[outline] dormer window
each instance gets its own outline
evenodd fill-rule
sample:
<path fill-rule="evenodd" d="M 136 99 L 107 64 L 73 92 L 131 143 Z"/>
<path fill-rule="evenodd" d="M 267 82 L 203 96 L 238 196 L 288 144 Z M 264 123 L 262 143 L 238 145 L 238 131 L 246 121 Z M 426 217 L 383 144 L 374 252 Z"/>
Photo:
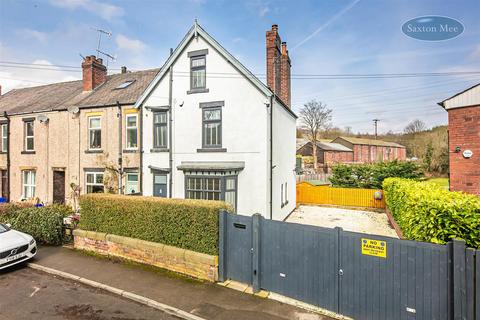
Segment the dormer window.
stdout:
<path fill-rule="evenodd" d="M 124 89 L 131 85 L 131 84 L 135 82 L 135 80 L 127 80 L 116 87 L 114 88 L 115 90 L 120 89 Z"/>

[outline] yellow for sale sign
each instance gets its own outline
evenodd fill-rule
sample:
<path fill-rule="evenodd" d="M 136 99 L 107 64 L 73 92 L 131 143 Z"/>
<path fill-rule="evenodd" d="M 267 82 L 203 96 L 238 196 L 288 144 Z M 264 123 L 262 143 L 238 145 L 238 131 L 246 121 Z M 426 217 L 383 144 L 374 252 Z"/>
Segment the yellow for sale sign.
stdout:
<path fill-rule="evenodd" d="M 387 246 L 386 241 L 375 240 L 363 238 L 361 239 L 362 253 L 362 254 L 384 258 L 388 257 L 387 256 Z"/>

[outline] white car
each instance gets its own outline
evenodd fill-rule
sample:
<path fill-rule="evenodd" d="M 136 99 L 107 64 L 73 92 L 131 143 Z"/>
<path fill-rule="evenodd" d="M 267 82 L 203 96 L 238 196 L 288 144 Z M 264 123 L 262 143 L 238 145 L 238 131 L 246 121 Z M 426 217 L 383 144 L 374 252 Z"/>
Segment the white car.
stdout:
<path fill-rule="evenodd" d="M 28 260 L 34 257 L 37 251 L 37 246 L 35 240 L 30 235 L 11 229 L 9 224 L 0 224 L 0 270 L 5 268 Z"/>

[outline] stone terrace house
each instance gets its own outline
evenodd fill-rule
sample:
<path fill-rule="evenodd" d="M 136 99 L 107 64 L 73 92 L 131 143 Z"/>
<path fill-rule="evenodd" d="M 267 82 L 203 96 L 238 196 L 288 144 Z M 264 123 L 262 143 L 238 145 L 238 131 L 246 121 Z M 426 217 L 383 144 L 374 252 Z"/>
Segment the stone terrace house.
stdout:
<path fill-rule="evenodd" d="M 480 195 L 480 83 L 439 103 L 448 113 L 449 162 L 450 186 L 450 191 L 462 191 L 478 195 Z"/>
<path fill-rule="evenodd" d="M 83 80 L 46 85 L 13 90 L 0 96 L 1 128 L 0 150 L 1 190 L 2 197 L 15 201 L 32 198 L 36 198 L 45 203 L 57 202 L 62 203 L 69 199 L 71 192 L 71 183 L 80 186 L 82 193 L 102 191 L 107 188 L 117 192 L 119 187 L 127 193 L 135 193 L 140 191 L 141 181 L 140 171 L 141 159 L 140 149 L 141 111 L 133 106 L 159 70 L 149 70 L 137 72 L 127 72 L 124 67 L 121 74 L 107 75 L 107 70 L 100 59 L 93 56 L 87 56 L 82 63 Z"/>
<path fill-rule="evenodd" d="M 383 161 L 406 160 L 406 147 L 396 143 L 379 140 L 350 137 L 338 137 L 331 142 L 340 144 L 352 150 L 353 150 L 353 162 L 358 163 L 370 163 Z"/>

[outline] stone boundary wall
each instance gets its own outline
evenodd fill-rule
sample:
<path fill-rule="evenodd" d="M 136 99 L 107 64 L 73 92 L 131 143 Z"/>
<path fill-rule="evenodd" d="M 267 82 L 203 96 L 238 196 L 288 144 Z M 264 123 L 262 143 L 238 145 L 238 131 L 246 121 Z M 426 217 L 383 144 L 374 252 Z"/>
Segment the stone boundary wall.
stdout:
<path fill-rule="evenodd" d="M 74 248 L 88 251 L 92 251 L 98 254 L 117 257 L 166 269 L 187 275 L 204 280 L 214 282 L 218 280 L 218 256 L 209 255 L 158 243 L 104 233 L 76 229 L 73 231 L 74 239 Z"/>

